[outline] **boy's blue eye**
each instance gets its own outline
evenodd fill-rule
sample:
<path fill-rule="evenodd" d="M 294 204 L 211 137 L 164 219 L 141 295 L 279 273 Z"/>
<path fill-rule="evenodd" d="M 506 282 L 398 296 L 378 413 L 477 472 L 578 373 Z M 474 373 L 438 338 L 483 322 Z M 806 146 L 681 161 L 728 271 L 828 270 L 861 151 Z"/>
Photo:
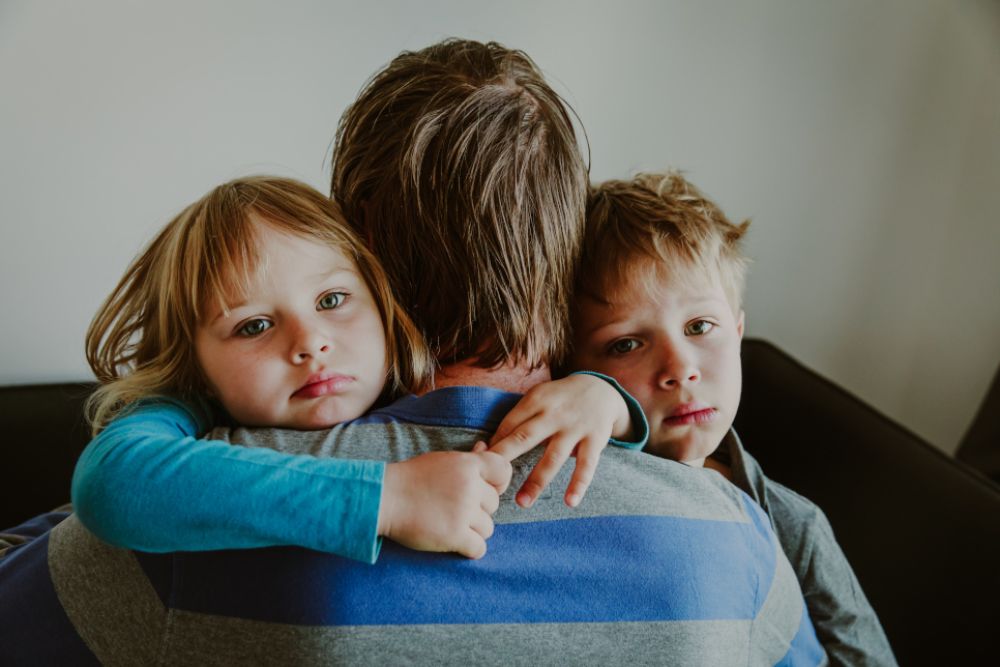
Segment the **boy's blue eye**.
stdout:
<path fill-rule="evenodd" d="M 685 327 L 685 334 L 692 336 L 697 336 L 706 334 L 714 328 L 715 324 L 706 320 L 697 320 L 692 322 Z"/>
<path fill-rule="evenodd" d="M 273 326 L 271 322 L 265 319 L 258 318 L 249 321 L 245 323 L 237 330 L 237 334 L 244 337 L 254 337 L 259 335 Z"/>
<path fill-rule="evenodd" d="M 639 343 L 636 339 L 626 338 L 614 342 L 610 347 L 610 352 L 614 354 L 621 355 L 626 354 L 633 351 L 639 347 Z"/>
<path fill-rule="evenodd" d="M 346 294 L 339 292 L 331 292 L 325 295 L 318 301 L 317 310 L 323 310 L 336 309 L 343 303 L 346 298 Z"/>

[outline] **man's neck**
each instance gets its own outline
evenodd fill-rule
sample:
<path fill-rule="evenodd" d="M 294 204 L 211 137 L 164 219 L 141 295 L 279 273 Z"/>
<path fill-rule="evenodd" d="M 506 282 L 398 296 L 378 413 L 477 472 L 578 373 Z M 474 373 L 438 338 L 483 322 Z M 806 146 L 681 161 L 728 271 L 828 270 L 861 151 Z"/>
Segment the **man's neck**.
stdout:
<path fill-rule="evenodd" d="M 532 370 L 525 365 L 504 365 L 493 368 L 483 368 L 475 365 L 475 359 L 468 359 L 441 367 L 436 373 L 433 384 L 435 389 L 454 386 L 485 386 L 515 393 L 524 393 L 533 386 L 551 379 L 551 372 L 547 365 Z"/>

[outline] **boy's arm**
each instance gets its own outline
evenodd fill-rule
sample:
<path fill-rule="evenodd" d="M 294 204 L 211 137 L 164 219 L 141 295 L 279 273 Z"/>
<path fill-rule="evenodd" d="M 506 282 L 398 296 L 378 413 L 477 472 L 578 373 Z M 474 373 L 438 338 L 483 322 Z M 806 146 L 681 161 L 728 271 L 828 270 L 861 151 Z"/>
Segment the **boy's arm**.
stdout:
<path fill-rule="evenodd" d="M 383 462 L 290 455 L 265 448 L 246 448 L 194 437 L 208 426 L 205 417 L 180 402 L 167 400 L 140 405 L 112 422 L 89 444 L 77 465 L 72 486 L 74 506 L 83 523 L 102 539 L 116 545 L 145 551 L 204 550 L 296 545 L 370 562 L 377 558 L 380 533 L 418 549 L 459 552 L 474 558 L 482 555 L 493 524 L 486 510 L 509 478 L 509 465 L 495 455 L 454 453 L 455 457 L 430 461 L 420 457 L 394 466 L 389 475 Z M 426 511 L 413 518 L 415 505 Z"/>
<path fill-rule="evenodd" d="M 566 505 L 576 506 L 582 499 L 593 477 L 602 451 L 608 443 L 630 449 L 641 449 L 646 443 L 649 433 L 648 423 L 637 401 L 611 377 L 588 371 L 579 371 L 565 378 L 533 386 L 502 421 L 491 441 L 490 449 L 511 461 L 545 441 L 546 451 L 516 495 L 516 500 L 522 507 L 530 507 L 571 455 L 576 457 L 575 469 L 565 495 Z"/>

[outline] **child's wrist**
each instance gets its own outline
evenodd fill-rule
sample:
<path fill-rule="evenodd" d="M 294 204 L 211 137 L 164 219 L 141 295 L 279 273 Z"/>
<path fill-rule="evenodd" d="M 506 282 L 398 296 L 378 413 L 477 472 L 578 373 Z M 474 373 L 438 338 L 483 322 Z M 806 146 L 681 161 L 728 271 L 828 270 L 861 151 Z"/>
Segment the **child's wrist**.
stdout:
<path fill-rule="evenodd" d="M 377 523 L 376 535 L 380 537 L 388 536 L 391 530 L 391 516 L 393 509 L 395 488 L 398 481 L 397 474 L 398 468 L 398 464 L 394 463 L 389 463 L 385 465 L 382 488 Z"/>
<path fill-rule="evenodd" d="M 638 401 L 627 392 L 614 378 L 598 372 L 586 370 L 575 371 L 570 375 L 579 374 L 590 375 L 605 381 L 616 391 L 625 404 L 625 429 L 619 434 L 618 430 L 620 426 L 619 419 L 616 418 L 610 444 L 629 449 L 642 449 L 648 440 L 649 434 L 649 424 Z M 626 441 L 621 438 L 631 438 Z"/>

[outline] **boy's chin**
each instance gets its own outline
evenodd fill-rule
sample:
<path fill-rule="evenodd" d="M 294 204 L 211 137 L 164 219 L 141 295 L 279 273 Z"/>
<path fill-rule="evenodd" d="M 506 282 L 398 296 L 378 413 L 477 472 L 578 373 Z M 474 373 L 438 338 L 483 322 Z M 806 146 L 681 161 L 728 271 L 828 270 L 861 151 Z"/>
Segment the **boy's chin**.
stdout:
<path fill-rule="evenodd" d="M 716 450 L 721 442 L 721 438 L 708 437 L 710 438 L 686 438 L 682 440 L 666 440 L 658 442 L 652 439 L 643 451 L 670 460 L 701 466 L 706 458 Z"/>

